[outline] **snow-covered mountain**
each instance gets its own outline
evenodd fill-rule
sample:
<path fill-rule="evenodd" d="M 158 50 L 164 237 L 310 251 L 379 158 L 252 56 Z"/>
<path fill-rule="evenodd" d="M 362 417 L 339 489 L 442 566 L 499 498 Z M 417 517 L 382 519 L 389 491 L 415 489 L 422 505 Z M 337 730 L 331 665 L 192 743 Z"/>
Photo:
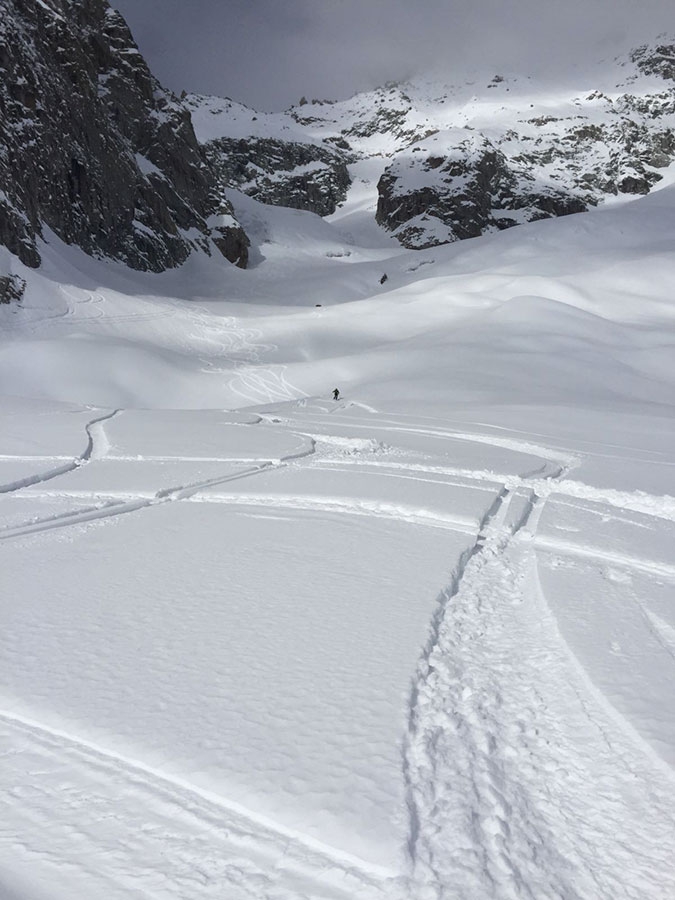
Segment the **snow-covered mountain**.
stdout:
<path fill-rule="evenodd" d="M 421 248 L 478 235 L 533 220 L 584 211 L 603 203 L 648 193 L 675 159 L 675 44 L 657 43 L 637 49 L 628 56 L 602 62 L 595 70 L 579 72 L 565 85 L 548 85 L 521 75 L 482 74 L 451 85 L 439 75 L 388 86 L 338 103 L 314 100 L 279 114 L 262 114 L 229 100 L 190 95 L 188 102 L 197 134 L 224 188 L 232 186 L 264 202 L 312 210 L 322 215 L 336 211 L 345 196 L 347 166 L 352 180 L 365 179 L 378 183 L 374 217 L 406 247 Z"/>
<path fill-rule="evenodd" d="M 181 264 L 194 249 L 209 253 L 216 248 L 229 260 L 246 267 L 249 240 L 234 216 L 225 191 L 234 188 L 266 203 L 333 215 L 343 210 L 350 186 L 366 193 L 373 220 L 408 249 L 429 247 L 539 219 L 584 211 L 603 203 L 648 193 L 675 158 L 675 46 L 663 40 L 578 74 L 563 85 L 547 85 L 524 75 L 485 72 L 451 82 L 439 74 L 385 87 L 337 103 L 312 99 L 279 114 L 259 113 L 233 101 L 192 95 L 179 100 L 153 78 L 121 16 L 103 0 L 0 1 L 0 242 L 32 266 L 40 263 L 36 239 L 48 229 L 91 254 L 122 260 L 132 267 L 157 271 Z"/>

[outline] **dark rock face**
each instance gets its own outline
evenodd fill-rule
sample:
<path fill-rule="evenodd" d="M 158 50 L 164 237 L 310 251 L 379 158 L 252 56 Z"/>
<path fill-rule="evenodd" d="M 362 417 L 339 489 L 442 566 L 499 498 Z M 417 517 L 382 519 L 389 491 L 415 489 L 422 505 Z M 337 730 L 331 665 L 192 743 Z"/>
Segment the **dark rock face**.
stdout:
<path fill-rule="evenodd" d="M 350 181 L 345 154 L 337 150 L 319 145 L 274 139 L 249 137 L 245 139 L 219 138 L 204 144 L 204 150 L 221 188 L 235 188 L 264 203 L 311 211 L 323 216 L 333 213 L 339 203 L 345 200 Z"/>
<path fill-rule="evenodd" d="M 26 285 L 26 282 L 17 275 L 0 276 L 0 304 L 6 304 L 20 301 L 23 297 Z"/>
<path fill-rule="evenodd" d="M 138 269 L 157 272 L 181 264 L 196 246 L 210 253 L 214 244 L 233 262 L 246 266 L 248 241 L 226 201 L 219 199 L 213 175 L 196 140 L 188 111 L 152 77 L 121 16 L 103 0 L 0 0 L 0 240 L 27 265 L 38 266 L 40 259 L 36 241 L 46 225 L 67 243 L 75 244 L 91 255 L 111 257 Z"/>
<path fill-rule="evenodd" d="M 488 137 L 467 124 L 460 129 L 451 125 L 435 135 L 430 133 L 395 152 L 378 185 L 377 221 L 393 233 L 406 247 L 419 248 L 472 236 L 541 218 L 584 211 L 612 196 L 648 194 L 663 177 L 660 171 L 675 162 L 675 45 L 637 48 L 621 66 L 630 72 L 612 98 L 599 90 L 571 98 L 572 114 L 527 116 L 525 104 L 509 106 L 504 78 L 496 78 L 487 86 L 504 91 L 501 112 L 511 120 L 500 134 L 495 123 Z M 654 78 L 662 81 L 663 89 L 654 90 Z"/>
<path fill-rule="evenodd" d="M 419 155 L 406 154 L 389 166 L 378 182 L 378 203 L 376 216 L 378 223 L 393 231 L 403 245 L 412 249 L 421 249 L 439 244 L 478 236 L 489 231 L 505 229 L 524 222 L 585 211 L 589 208 L 582 198 L 538 184 L 533 176 L 524 168 L 515 166 L 485 138 L 468 138 L 439 155 L 438 148 L 420 150 Z"/>
<path fill-rule="evenodd" d="M 662 44 L 655 47 L 642 46 L 633 51 L 630 55 L 631 60 L 635 63 L 640 71 L 649 75 L 657 75 L 666 80 L 675 81 L 675 44 Z"/>

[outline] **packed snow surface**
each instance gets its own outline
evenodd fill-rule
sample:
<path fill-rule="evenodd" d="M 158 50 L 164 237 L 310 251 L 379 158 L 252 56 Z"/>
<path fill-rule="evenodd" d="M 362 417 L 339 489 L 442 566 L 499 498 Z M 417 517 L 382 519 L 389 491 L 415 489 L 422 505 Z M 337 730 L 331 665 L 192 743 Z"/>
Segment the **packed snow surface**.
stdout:
<path fill-rule="evenodd" d="M 226 898 L 230 900 L 455 900 L 664 900 L 675 896 L 675 300 L 675 195 L 672 187 L 619 208 L 535 224 L 457 245 L 413 253 L 369 237 L 364 184 L 356 183 L 341 214 L 333 222 L 231 196 L 253 242 L 249 271 L 195 256 L 179 271 L 147 276 L 88 258 L 50 236 L 37 272 L 2 257 L 29 284 L 22 305 L 0 307 L 1 752 L 0 897 L 21 900 Z"/>

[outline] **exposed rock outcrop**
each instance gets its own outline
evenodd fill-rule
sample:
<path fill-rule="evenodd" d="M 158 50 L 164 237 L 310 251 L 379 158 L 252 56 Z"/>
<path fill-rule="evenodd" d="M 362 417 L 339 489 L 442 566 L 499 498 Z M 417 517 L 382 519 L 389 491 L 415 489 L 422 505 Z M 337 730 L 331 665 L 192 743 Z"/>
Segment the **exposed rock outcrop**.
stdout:
<path fill-rule="evenodd" d="M 558 99 L 544 105 L 561 110 L 561 115 L 525 113 L 536 108 L 526 83 L 498 76 L 485 86 L 500 94 L 490 121 L 485 119 L 478 93 L 455 105 L 443 127 L 410 145 L 397 148 L 378 183 L 377 221 L 392 232 L 405 246 L 418 248 L 469 237 L 540 218 L 580 212 L 602 203 L 606 198 L 646 194 L 663 178 L 661 171 L 675 162 L 675 69 L 675 46 L 640 47 L 625 61 L 617 61 L 617 77 L 622 67 L 624 80 L 606 91 L 594 90 L 566 101 Z M 398 134 L 413 124 L 413 112 L 407 110 L 410 87 L 395 117 Z M 433 102 L 445 104 L 451 97 L 450 91 Z M 665 81 L 663 89 L 654 90 L 654 79 Z M 358 128 L 365 134 L 369 128 L 361 121 Z M 452 123 L 464 121 L 461 130 Z M 442 122 L 441 114 L 435 113 L 436 122 Z M 344 133 L 355 135 L 353 126 Z M 511 88 L 516 96 L 506 97 Z M 381 110 L 374 117 L 382 121 Z"/>
<path fill-rule="evenodd" d="M 6 304 L 20 301 L 23 297 L 26 286 L 25 280 L 16 275 L 0 275 L 0 304 Z"/>
<path fill-rule="evenodd" d="M 419 249 L 439 244 L 478 236 L 492 230 L 503 229 L 538 219 L 586 211 L 588 201 L 539 183 L 526 168 L 512 164 L 486 138 L 451 132 L 430 139 L 409 151 L 402 151 L 381 177 L 378 186 L 377 222 L 390 229 L 404 246 Z"/>
<path fill-rule="evenodd" d="M 675 81 L 675 43 L 661 43 L 654 46 L 645 45 L 635 49 L 630 55 L 631 61 L 635 63 L 642 73 L 650 75 L 657 75 L 666 80 Z"/>
<path fill-rule="evenodd" d="M 585 211 L 611 198 L 619 200 L 650 192 L 675 160 L 675 46 L 665 41 L 638 49 L 602 70 L 602 84 L 575 94 L 545 90 L 524 78 L 501 73 L 452 85 L 428 77 L 384 87 L 340 102 L 306 101 L 284 113 L 261 113 L 230 100 L 190 95 L 177 99 L 154 80 L 121 17 L 103 0 L 0 0 L 0 241 L 31 267 L 39 264 L 39 237 L 48 229 L 91 254 L 118 259 L 135 268 L 157 271 L 181 264 L 194 248 L 220 253 L 241 267 L 247 264 L 248 241 L 225 194 L 234 188 L 260 201 L 330 215 L 345 201 L 352 177 L 364 185 L 359 202 L 378 178 L 376 220 L 406 247 L 419 248 L 475 236 L 538 219 Z"/>
<path fill-rule="evenodd" d="M 577 92 L 548 88 L 523 77 L 501 74 L 449 85 L 441 79 L 420 77 L 403 84 L 392 83 L 341 102 L 307 101 L 285 113 L 262 114 L 229 100 L 194 96 L 188 98 L 198 136 L 223 187 L 235 187 L 266 203 L 310 209 L 322 215 L 331 214 L 344 197 L 350 174 L 366 185 L 379 167 L 376 220 L 407 247 L 421 248 L 474 236 L 538 219 L 586 211 L 610 198 L 620 200 L 647 193 L 662 180 L 662 171 L 675 161 L 675 45 L 664 42 L 639 49 L 596 70 L 602 85 Z"/>
<path fill-rule="evenodd" d="M 0 240 L 28 266 L 39 265 L 38 238 L 47 226 L 67 243 L 76 244 L 91 255 L 111 257 L 138 269 L 160 271 L 181 264 L 196 246 L 209 253 L 215 243 L 231 262 L 246 266 L 248 240 L 225 200 L 220 199 L 213 174 L 197 142 L 188 110 L 153 78 L 121 16 L 103 0 L 0 0 Z"/>
<path fill-rule="evenodd" d="M 204 145 L 205 153 L 222 189 L 235 188 L 264 203 L 312 211 L 322 216 L 332 214 L 339 204 L 345 200 L 350 181 L 345 154 L 338 150 L 314 144 L 268 138 L 222 138 L 210 141 Z"/>

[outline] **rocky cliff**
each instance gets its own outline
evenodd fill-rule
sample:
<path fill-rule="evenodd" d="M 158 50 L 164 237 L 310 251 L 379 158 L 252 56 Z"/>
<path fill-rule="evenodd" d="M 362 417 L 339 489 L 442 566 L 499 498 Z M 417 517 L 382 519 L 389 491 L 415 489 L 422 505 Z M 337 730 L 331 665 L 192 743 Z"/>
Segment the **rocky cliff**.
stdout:
<path fill-rule="evenodd" d="M 0 241 L 30 267 L 40 264 L 38 241 L 48 227 L 65 242 L 78 245 L 89 254 L 117 259 L 136 269 L 158 271 L 180 265 L 197 246 L 208 253 L 215 247 L 238 266 L 246 266 L 248 240 L 218 191 L 213 173 L 194 135 L 189 111 L 153 78 L 121 16 L 103 0 L 0 0 Z"/>
<path fill-rule="evenodd" d="M 406 246 L 419 249 L 450 241 L 476 237 L 491 230 L 508 228 L 525 222 L 587 210 L 589 201 L 574 193 L 555 189 L 541 182 L 524 163 L 511 161 L 484 136 L 457 130 L 433 136 L 414 146 L 410 153 L 400 152 L 378 181 L 377 221 L 394 232 L 399 241 Z"/>
<path fill-rule="evenodd" d="M 675 159 L 675 88 L 672 65 L 675 47 L 663 46 L 635 50 L 628 59 L 612 62 L 603 77 L 603 89 L 594 88 L 560 95 L 548 94 L 529 80 L 497 76 L 481 86 L 474 84 L 448 89 L 436 96 L 436 110 L 426 117 L 426 134 L 393 151 L 378 184 L 377 220 L 407 247 L 423 247 L 464 238 L 538 219 L 588 210 L 607 201 L 648 193 Z M 399 88 L 394 94 L 402 105 L 398 118 L 415 117 L 414 105 Z"/>
<path fill-rule="evenodd" d="M 267 138 L 234 139 L 222 138 L 205 143 L 204 150 L 222 188 L 235 188 L 264 203 L 312 211 L 321 216 L 330 215 L 345 198 L 350 182 L 346 160 L 336 151 L 311 144 Z"/>
<path fill-rule="evenodd" d="M 186 98 L 186 104 L 192 113 L 195 129 L 221 190 L 236 189 L 264 203 L 311 211 L 321 216 L 332 214 L 345 199 L 350 182 L 348 164 L 354 160 L 345 141 L 329 137 L 314 139 L 310 129 L 296 126 L 286 114 L 260 114 L 243 105 L 229 100 L 192 94 Z"/>

